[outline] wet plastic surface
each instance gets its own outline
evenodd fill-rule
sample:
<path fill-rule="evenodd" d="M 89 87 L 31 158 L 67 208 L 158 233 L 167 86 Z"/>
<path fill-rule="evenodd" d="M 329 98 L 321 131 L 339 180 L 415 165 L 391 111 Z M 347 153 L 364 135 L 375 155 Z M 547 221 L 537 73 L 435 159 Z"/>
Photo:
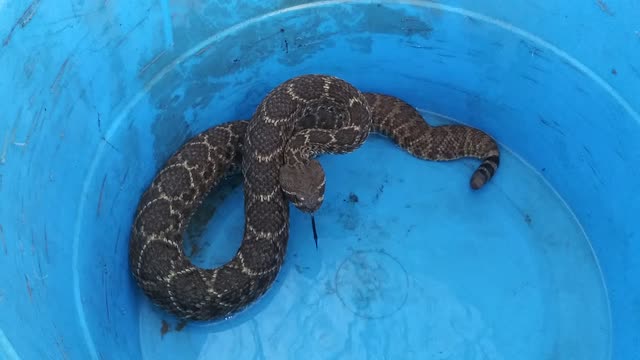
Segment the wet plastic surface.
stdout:
<path fill-rule="evenodd" d="M 379 136 L 370 138 L 362 150 L 346 156 L 321 158 L 329 179 L 325 206 L 316 216 L 320 247 L 316 251 L 309 217 L 293 210 L 290 248 L 287 262 L 274 288 L 254 307 L 220 324 L 184 324 L 153 308 L 145 298 L 139 300 L 140 348 L 145 359 L 171 359 L 178 355 L 185 358 L 204 359 L 215 357 L 251 359 L 301 358 L 320 359 L 423 358 L 482 359 L 607 359 L 610 337 L 609 309 L 601 275 L 586 237 L 570 211 L 537 172 L 509 153 L 504 151 L 500 176 L 481 193 L 468 189 L 468 179 L 478 162 L 466 161 L 444 164 L 423 163 L 404 153 Z M 206 204 L 194 224 L 186 247 L 198 266 L 215 266 L 231 258 L 240 244 L 243 221 L 241 188 L 227 186 Z M 374 163 L 385 163 L 385 167 L 371 168 Z"/>

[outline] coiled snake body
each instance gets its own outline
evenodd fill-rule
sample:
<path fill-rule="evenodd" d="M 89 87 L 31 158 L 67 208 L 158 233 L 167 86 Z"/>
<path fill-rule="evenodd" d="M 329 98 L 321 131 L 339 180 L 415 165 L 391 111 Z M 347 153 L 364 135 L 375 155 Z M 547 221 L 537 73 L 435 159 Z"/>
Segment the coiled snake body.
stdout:
<path fill-rule="evenodd" d="M 381 94 L 363 93 L 341 79 L 322 75 L 305 75 L 288 80 L 271 91 L 259 106 L 251 120 L 225 123 L 206 130 L 188 141 L 166 162 L 140 200 L 131 232 L 129 263 L 134 279 L 148 297 L 158 306 L 180 318 L 188 320 L 209 320 L 227 317 L 249 305 L 266 292 L 276 278 L 284 259 L 289 235 L 289 201 L 304 212 L 314 212 L 322 205 L 325 186 L 324 172 L 314 156 L 325 153 L 347 153 L 360 147 L 371 132 L 377 132 L 387 136 L 399 146 L 418 158 L 441 161 L 473 156 L 483 161 L 471 177 L 470 186 L 475 189 L 482 187 L 493 175 L 499 164 L 499 152 L 496 142 L 482 131 L 462 125 L 429 126 L 415 109 L 399 99 Z M 183 233 L 192 215 L 208 192 L 216 186 L 223 177 L 241 170 L 243 174 L 245 221 L 243 242 L 231 262 L 211 270 L 194 266 L 184 252 L 182 244 Z"/>

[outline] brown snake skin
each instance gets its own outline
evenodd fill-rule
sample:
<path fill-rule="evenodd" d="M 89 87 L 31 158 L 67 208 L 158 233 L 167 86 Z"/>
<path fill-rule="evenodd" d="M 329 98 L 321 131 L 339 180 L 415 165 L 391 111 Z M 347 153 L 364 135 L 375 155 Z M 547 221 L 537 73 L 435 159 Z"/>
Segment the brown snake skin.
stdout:
<path fill-rule="evenodd" d="M 372 131 L 388 136 L 396 144 L 418 158 L 441 161 L 473 156 L 483 161 L 471 178 L 470 184 L 473 189 L 481 188 L 493 175 L 499 166 L 499 152 L 496 142 L 482 131 L 462 125 L 430 127 L 413 107 L 394 97 L 370 93 L 363 94 L 349 84 L 335 77 L 320 75 L 304 75 L 284 82 L 269 93 L 260 105 L 250 121 L 235 121 L 212 127 L 189 140 L 164 165 L 140 200 L 132 228 L 129 253 L 130 268 L 136 282 L 150 299 L 161 308 L 184 320 L 210 320 L 228 317 L 257 300 L 272 285 L 284 260 L 289 234 L 289 201 L 304 212 L 314 212 L 322 205 L 325 186 L 324 172 L 314 156 L 326 153 L 347 153 L 360 147 Z M 245 221 L 243 241 L 234 258 L 218 268 L 206 269 L 195 267 L 184 253 L 182 237 L 191 217 L 206 195 L 226 176 L 239 170 L 243 173 Z"/>

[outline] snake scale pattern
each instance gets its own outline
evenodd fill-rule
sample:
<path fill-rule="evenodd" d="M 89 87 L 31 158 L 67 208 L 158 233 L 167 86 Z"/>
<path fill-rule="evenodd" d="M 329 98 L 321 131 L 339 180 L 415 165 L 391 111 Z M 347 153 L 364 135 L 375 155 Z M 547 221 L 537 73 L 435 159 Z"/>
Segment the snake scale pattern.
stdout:
<path fill-rule="evenodd" d="M 399 99 L 382 94 L 362 93 L 348 83 L 333 76 L 317 75 L 303 75 L 284 82 L 271 91 L 261 103 L 250 120 L 239 120 L 215 126 L 193 137 L 168 159 L 140 199 L 132 227 L 129 254 L 130 269 L 137 284 L 156 305 L 184 320 L 214 320 L 230 316 L 246 307 L 263 295 L 273 283 L 284 261 L 289 233 L 289 201 L 301 211 L 312 213 L 322 205 L 325 187 L 324 171 L 315 157 L 321 154 L 339 154 L 353 151 L 360 147 L 371 132 L 380 133 L 416 157 L 427 160 L 441 161 L 472 157 L 482 161 L 470 180 L 471 189 L 479 189 L 493 176 L 499 165 L 499 153 L 497 143 L 486 133 L 470 127 L 459 125 L 430 126 L 413 107 Z M 195 267 L 183 251 L 182 237 L 191 217 L 204 198 L 224 177 L 241 171 L 243 176 L 245 223 L 243 241 L 233 259 L 220 267 L 210 269 Z"/>

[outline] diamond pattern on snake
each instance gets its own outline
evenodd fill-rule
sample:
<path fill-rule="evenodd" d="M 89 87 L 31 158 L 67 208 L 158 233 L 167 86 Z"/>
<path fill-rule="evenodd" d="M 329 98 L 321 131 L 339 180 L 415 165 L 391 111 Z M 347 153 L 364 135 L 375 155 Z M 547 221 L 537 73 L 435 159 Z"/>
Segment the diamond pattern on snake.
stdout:
<path fill-rule="evenodd" d="M 311 74 L 299 76 L 286 81 L 269 92 L 250 119 L 234 121 L 215 126 L 191 138 L 166 161 L 140 199 L 131 231 L 129 253 L 130 270 L 137 284 L 154 304 L 184 320 L 213 320 L 227 317 L 251 305 L 271 287 L 284 261 L 289 237 L 289 202 L 302 211 L 312 213 L 320 208 L 324 200 L 325 174 L 315 157 L 321 154 L 343 154 L 359 149 L 372 131 L 384 135 L 398 146 L 417 158 L 435 161 L 445 161 L 468 157 L 477 158 L 482 162 L 469 179 L 471 188 L 479 189 L 494 176 L 499 164 L 499 151 L 496 142 L 487 134 L 477 129 L 461 125 L 430 126 L 414 108 L 398 98 L 378 93 L 363 93 L 347 82 L 333 76 Z M 241 245 L 233 258 L 228 263 L 212 269 L 196 267 L 185 254 L 182 242 L 183 233 L 195 211 L 209 192 L 215 189 L 223 178 L 241 172 L 243 179 L 245 226 Z"/>

